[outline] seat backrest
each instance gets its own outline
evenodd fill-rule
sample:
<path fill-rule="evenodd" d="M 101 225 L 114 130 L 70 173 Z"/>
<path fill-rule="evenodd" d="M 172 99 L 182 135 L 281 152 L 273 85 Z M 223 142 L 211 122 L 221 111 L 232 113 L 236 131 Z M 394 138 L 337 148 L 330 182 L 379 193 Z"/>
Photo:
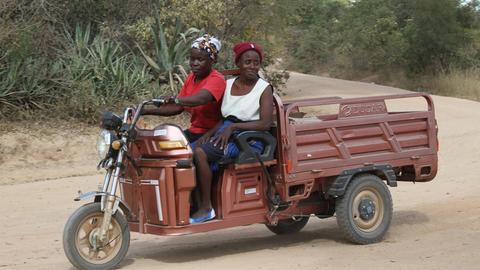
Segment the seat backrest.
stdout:
<path fill-rule="evenodd" d="M 243 131 L 235 138 L 235 142 L 239 148 L 240 152 L 238 156 L 234 162 L 238 164 L 257 162 L 257 158 L 254 153 L 251 149 L 248 142 L 253 139 L 260 141 L 264 144 L 264 148 L 262 153 L 260 155 L 260 160 L 265 161 L 273 160 L 275 152 L 277 140 L 269 132 L 263 131 Z"/>
<path fill-rule="evenodd" d="M 224 70 L 218 71 L 222 74 L 227 77 L 228 76 L 236 76 L 240 74 L 240 70 L 238 69 L 231 69 L 227 70 Z"/>

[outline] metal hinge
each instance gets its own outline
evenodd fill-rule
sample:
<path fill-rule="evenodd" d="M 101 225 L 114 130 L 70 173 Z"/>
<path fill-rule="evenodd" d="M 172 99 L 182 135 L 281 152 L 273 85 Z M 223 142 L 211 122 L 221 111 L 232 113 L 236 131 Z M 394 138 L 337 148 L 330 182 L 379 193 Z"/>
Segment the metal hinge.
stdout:
<path fill-rule="evenodd" d="M 285 149 L 289 149 L 290 148 L 289 143 L 288 137 L 286 136 L 282 136 L 282 143 Z"/>

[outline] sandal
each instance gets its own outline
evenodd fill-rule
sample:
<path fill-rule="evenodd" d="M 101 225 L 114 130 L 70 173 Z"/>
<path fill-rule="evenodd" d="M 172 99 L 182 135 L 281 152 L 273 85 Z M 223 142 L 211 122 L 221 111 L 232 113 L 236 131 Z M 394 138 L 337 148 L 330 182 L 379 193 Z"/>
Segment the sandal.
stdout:
<path fill-rule="evenodd" d="M 190 218 L 189 220 L 190 224 L 197 223 L 201 223 L 215 218 L 216 215 L 214 210 L 212 207 L 207 215 L 195 218 Z"/>

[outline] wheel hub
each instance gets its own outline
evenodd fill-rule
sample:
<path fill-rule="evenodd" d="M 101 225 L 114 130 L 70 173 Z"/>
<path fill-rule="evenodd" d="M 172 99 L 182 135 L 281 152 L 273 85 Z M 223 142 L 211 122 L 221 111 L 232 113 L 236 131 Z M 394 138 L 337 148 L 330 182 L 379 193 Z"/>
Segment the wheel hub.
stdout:
<path fill-rule="evenodd" d="M 370 199 L 362 199 L 358 207 L 358 209 L 360 216 L 361 219 L 367 221 L 371 220 L 375 215 L 375 212 L 376 210 L 374 202 Z"/>
<path fill-rule="evenodd" d="M 99 244 L 99 240 L 100 234 L 99 236 L 100 230 L 100 228 L 94 228 L 89 235 L 89 240 L 90 244 L 93 249 L 94 250 L 98 250 Z"/>

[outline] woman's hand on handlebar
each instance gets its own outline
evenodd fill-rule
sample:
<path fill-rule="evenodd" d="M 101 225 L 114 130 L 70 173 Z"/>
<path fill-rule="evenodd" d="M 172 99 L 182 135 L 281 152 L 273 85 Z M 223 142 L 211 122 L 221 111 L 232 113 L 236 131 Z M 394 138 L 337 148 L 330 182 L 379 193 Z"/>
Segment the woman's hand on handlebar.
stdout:
<path fill-rule="evenodd" d="M 152 115 L 167 116 L 171 116 L 176 115 L 182 112 L 183 112 L 184 108 L 180 105 L 180 107 L 177 102 L 175 101 L 179 99 L 174 96 L 160 96 L 160 97 L 152 99 L 149 104 L 149 105 L 153 105 L 157 107 L 158 108 L 142 108 L 142 115 Z"/>
<path fill-rule="evenodd" d="M 175 102 L 176 96 L 160 96 L 160 97 L 153 99 L 153 104 L 158 107 L 159 107 L 164 104 L 175 104 Z"/>

